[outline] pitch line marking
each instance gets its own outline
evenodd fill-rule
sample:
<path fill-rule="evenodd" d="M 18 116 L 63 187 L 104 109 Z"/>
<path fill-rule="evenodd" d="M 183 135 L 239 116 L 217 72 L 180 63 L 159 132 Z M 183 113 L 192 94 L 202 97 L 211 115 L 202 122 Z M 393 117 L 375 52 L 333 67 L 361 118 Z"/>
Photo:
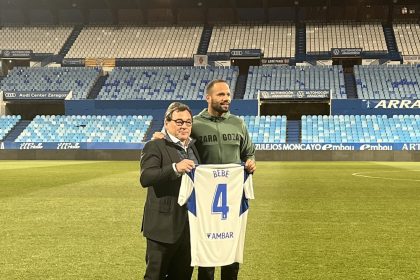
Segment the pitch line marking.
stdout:
<path fill-rule="evenodd" d="M 374 172 L 356 172 L 358 173 L 353 173 L 352 176 L 368 178 L 377 179 L 383 179 L 399 181 L 407 181 L 420 182 L 420 179 L 411 179 L 397 178 L 387 177 L 375 176 L 363 175 L 361 174 L 376 173 Z M 376 171 L 379 172 L 400 172 L 400 173 L 405 171 L 414 172 L 420 172 L 420 170 L 398 170 L 396 171 Z"/>

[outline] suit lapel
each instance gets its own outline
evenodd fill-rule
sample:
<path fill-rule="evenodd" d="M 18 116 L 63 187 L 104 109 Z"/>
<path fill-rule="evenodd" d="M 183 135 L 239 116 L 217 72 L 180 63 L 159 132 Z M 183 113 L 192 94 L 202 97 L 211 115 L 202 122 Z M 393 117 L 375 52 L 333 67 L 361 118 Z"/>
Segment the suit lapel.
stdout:
<path fill-rule="evenodd" d="M 169 157 L 173 163 L 178 163 L 181 159 L 180 155 L 176 147 L 173 146 L 176 145 L 172 142 L 164 141 L 167 147 L 166 151 L 167 150 Z"/>

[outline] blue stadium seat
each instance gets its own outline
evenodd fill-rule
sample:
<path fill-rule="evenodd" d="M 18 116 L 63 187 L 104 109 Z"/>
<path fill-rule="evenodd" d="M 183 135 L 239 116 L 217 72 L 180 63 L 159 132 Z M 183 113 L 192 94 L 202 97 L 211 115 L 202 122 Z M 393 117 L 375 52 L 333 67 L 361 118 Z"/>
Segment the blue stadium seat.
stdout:
<path fill-rule="evenodd" d="M 420 65 L 371 65 L 367 66 L 359 65 L 354 68 L 358 98 L 365 99 L 416 99 L 420 98 Z"/>
<path fill-rule="evenodd" d="M 24 67 L 17 67 L 10 71 L 6 78 L 1 81 L 0 88 L 4 91 L 40 92 L 63 92 L 72 91 L 73 95 L 72 99 L 86 99 L 91 89 L 100 75 L 100 69 L 96 68 L 68 67 L 55 68 L 43 67 L 32 67 L 28 68 Z"/>
<path fill-rule="evenodd" d="M 113 69 L 104 85 L 97 98 L 103 100 L 200 100 L 205 99 L 204 92 L 206 84 L 214 79 L 223 79 L 227 80 L 233 94 L 239 70 L 237 67 L 173 67 L 130 67 L 120 68 Z"/>
<path fill-rule="evenodd" d="M 152 120 L 152 116 L 119 116 L 97 115 L 86 115 L 58 116 L 54 115 L 48 116 L 41 115 L 34 118 L 34 119 L 18 137 L 14 142 L 105 142 L 134 143 L 143 142 L 144 138 Z"/>
<path fill-rule="evenodd" d="M 253 66 L 249 67 L 248 77 L 244 99 L 256 99 L 259 90 L 275 91 L 282 90 L 286 91 L 287 90 L 331 90 L 331 97 L 337 99 L 343 99 L 347 98 L 345 90 L 344 78 L 342 66 L 264 66 L 263 67 Z"/>
<path fill-rule="evenodd" d="M 385 115 L 336 115 L 332 116 L 302 116 L 302 143 L 403 143 L 420 143 L 420 115 L 397 115 L 389 118 Z"/>
<path fill-rule="evenodd" d="M 245 123 L 249 131 L 251 138 L 254 143 L 286 143 L 286 125 L 287 121 L 286 116 L 241 116 Z"/>
<path fill-rule="evenodd" d="M 0 140 L 2 140 L 19 121 L 21 118 L 21 116 L 19 115 L 9 115 L 5 116 L 0 116 Z"/>

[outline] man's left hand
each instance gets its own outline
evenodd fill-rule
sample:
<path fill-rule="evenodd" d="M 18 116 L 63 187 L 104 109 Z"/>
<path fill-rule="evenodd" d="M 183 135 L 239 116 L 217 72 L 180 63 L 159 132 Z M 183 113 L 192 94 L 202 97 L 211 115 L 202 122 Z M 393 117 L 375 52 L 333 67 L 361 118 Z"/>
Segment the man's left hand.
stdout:
<path fill-rule="evenodd" d="M 254 173 L 256 169 L 256 164 L 254 160 L 252 159 L 248 159 L 245 163 L 245 170 L 249 173 Z"/>

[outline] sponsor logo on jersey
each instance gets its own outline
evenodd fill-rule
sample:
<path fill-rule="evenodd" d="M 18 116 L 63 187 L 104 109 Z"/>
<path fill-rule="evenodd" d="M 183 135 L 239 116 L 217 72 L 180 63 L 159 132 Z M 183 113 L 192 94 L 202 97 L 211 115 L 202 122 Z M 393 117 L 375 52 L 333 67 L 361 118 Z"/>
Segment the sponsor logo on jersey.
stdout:
<path fill-rule="evenodd" d="M 234 237 L 234 233 L 232 232 L 222 232 L 220 233 L 207 233 L 207 238 L 210 239 L 215 239 L 213 240 L 220 239 L 233 239 Z"/>

